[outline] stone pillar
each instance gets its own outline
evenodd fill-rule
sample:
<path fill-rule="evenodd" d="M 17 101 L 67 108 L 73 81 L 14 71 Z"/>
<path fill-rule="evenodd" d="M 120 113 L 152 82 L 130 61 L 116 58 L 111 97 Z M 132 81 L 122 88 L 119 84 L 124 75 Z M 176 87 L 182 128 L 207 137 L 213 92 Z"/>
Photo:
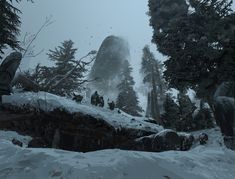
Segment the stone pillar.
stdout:
<path fill-rule="evenodd" d="M 6 57 L 0 66 L 0 96 L 5 95 L 9 95 L 11 92 L 11 84 L 17 70 L 20 64 L 22 58 L 22 54 L 18 52 L 13 52 L 8 56 Z"/>
<path fill-rule="evenodd" d="M 218 126 L 220 127 L 221 131 L 224 136 L 224 142 L 227 147 L 231 149 L 235 150 L 235 82 L 224 82 L 219 86 L 214 95 L 214 96 L 215 118 Z"/>

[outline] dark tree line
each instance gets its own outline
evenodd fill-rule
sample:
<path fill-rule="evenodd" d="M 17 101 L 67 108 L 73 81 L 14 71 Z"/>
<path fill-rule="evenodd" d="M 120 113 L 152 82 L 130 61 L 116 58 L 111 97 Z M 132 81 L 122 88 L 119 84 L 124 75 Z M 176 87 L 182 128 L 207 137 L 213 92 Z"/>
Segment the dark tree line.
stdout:
<path fill-rule="evenodd" d="M 196 91 L 198 97 L 205 99 L 211 105 L 212 97 L 218 85 L 225 81 L 235 81 L 235 32 L 235 15 L 231 8 L 232 0 L 190 0 L 186 2 L 186 0 L 149 0 L 149 7 L 150 23 L 154 30 L 154 33 L 152 41 L 156 44 L 159 51 L 163 54 L 169 57 L 165 62 L 166 70 L 164 74 L 165 78 L 171 87 L 183 90 L 190 87 Z"/>
<path fill-rule="evenodd" d="M 1 59 L 1 54 L 5 53 L 2 51 L 9 46 L 10 47 L 13 49 L 21 49 L 19 42 L 17 39 L 20 33 L 20 28 L 21 22 L 20 17 L 21 11 L 15 7 L 13 5 L 14 0 L 0 0 L 0 57 Z M 19 3 L 22 0 L 15 0 L 15 2 Z M 32 2 L 32 0 L 27 0 L 30 1 Z"/>
<path fill-rule="evenodd" d="M 200 108 L 195 111 L 196 110 L 196 106 L 184 92 L 180 92 L 177 97 L 177 100 L 178 104 L 175 102 L 171 94 L 166 94 L 166 98 L 164 102 L 164 112 L 161 116 L 163 122 L 163 126 L 167 128 L 170 128 L 179 131 L 188 131 L 199 130 L 208 128 L 212 128 L 214 125 L 214 119 L 212 113 L 212 112 L 208 107 L 204 106 L 200 106 Z"/>

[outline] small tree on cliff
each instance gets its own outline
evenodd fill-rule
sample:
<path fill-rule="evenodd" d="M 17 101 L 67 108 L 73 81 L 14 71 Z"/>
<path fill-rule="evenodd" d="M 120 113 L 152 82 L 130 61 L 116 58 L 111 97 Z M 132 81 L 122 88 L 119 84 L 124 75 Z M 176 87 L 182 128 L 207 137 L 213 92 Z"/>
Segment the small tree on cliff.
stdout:
<path fill-rule="evenodd" d="M 116 105 L 117 107 L 125 112 L 134 116 L 140 116 L 140 114 L 138 113 L 142 112 L 141 106 L 140 108 L 138 104 L 139 103 L 137 95 L 133 88 L 133 87 L 135 83 L 132 76 L 131 75 L 132 69 L 130 66 L 129 62 L 126 60 L 125 60 L 123 65 L 123 69 L 121 73 L 121 77 L 122 79 L 121 83 L 117 86 L 119 91 L 119 94 L 117 98 Z"/>

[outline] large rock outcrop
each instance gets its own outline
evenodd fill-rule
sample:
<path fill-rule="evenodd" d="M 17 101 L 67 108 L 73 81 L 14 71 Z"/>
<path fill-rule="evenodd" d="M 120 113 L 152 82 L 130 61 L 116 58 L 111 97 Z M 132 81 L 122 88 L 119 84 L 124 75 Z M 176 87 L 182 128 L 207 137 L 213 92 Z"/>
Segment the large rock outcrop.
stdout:
<path fill-rule="evenodd" d="M 20 64 L 22 58 L 22 54 L 18 52 L 14 52 L 7 56 L 1 64 L 0 67 L 0 101 L 2 95 L 9 95 L 11 91 L 11 84 L 17 70 Z"/>
<path fill-rule="evenodd" d="M 127 150 L 136 150 L 158 152 L 169 150 L 187 150 L 191 148 L 192 143 L 186 148 L 183 146 L 188 137 L 180 137 L 176 132 L 169 130 L 158 133 L 152 131 L 132 128 L 116 128 L 100 118 L 96 118 L 86 114 L 76 113 L 71 114 L 65 111 L 57 109 L 51 112 L 38 111 L 28 106 L 21 108 L 16 108 L 12 106 L 6 106 L 0 113 L 0 130 L 12 130 L 22 134 L 32 136 L 33 140 L 29 142 L 29 147 L 37 147 L 57 148 L 72 151 L 86 152 L 91 151 L 116 148 Z"/>
<path fill-rule="evenodd" d="M 214 96 L 215 118 L 218 125 L 220 126 L 222 134 L 226 137 L 224 139 L 225 141 L 225 145 L 229 148 L 235 150 L 235 82 L 224 82 L 219 86 L 214 95 Z"/>
<path fill-rule="evenodd" d="M 128 44 L 125 40 L 119 37 L 113 36 L 108 36 L 102 43 L 93 66 L 91 70 L 90 77 L 93 78 L 98 78 L 98 80 L 93 83 L 93 87 L 100 91 L 104 93 L 113 91 L 116 89 L 118 78 L 119 80 L 120 70 L 122 69 L 122 65 L 124 61 L 129 59 L 130 54 Z"/>

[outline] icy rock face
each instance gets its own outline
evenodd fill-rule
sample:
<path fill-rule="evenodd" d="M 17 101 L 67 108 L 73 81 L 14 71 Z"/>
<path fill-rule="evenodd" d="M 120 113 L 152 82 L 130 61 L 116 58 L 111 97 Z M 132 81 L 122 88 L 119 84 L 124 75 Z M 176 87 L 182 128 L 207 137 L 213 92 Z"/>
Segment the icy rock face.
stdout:
<path fill-rule="evenodd" d="M 116 89 L 117 83 L 119 78 L 120 70 L 122 69 L 122 65 L 124 61 L 129 59 L 130 54 L 128 44 L 126 41 L 119 37 L 113 36 L 109 36 L 103 41 L 101 46 L 99 50 L 95 61 L 93 66 L 91 70 L 90 77 L 93 78 L 98 78 L 98 80 L 94 83 L 93 87 L 102 92 L 110 92 Z"/>
<path fill-rule="evenodd" d="M 216 91 L 214 96 L 215 116 L 217 124 L 221 127 L 221 131 L 225 136 L 224 141 L 225 139 L 225 145 L 229 148 L 235 150 L 235 83 L 233 82 L 225 82 L 220 85 Z"/>
<path fill-rule="evenodd" d="M 22 54 L 18 52 L 14 52 L 10 54 L 10 55 L 6 57 L 0 66 L 0 96 L 2 95 L 6 95 L 10 94 L 11 90 L 11 83 L 20 64 L 22 58 Z"/>

